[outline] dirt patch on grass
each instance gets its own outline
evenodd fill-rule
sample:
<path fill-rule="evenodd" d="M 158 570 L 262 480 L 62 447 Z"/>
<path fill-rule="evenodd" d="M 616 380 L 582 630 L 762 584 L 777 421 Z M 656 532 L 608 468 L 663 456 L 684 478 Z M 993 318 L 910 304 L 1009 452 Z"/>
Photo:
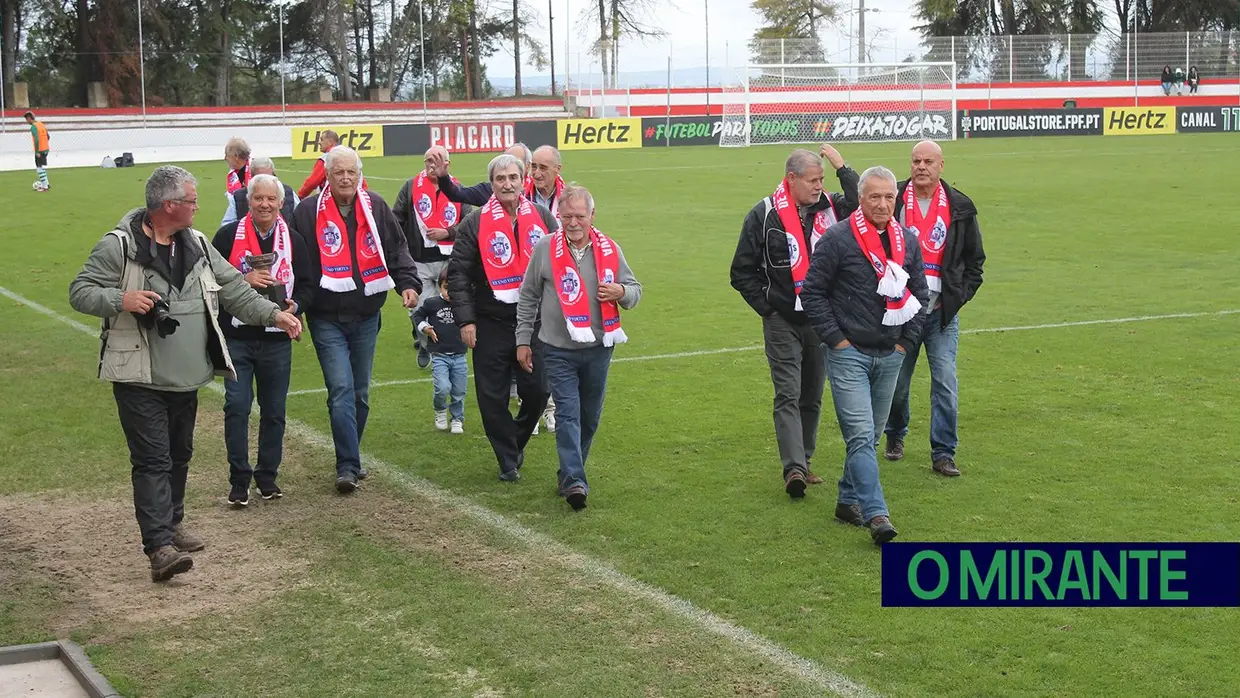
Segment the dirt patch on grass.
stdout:
<path fill-rule="evenodd" d="M 249 523 L 209 509 L 192 516 L 192 530 L 207 541 L 207 549 L 194 553 L 195 569 L 166 583 L 151 583 L 146 557 L 142 554 L 132 504 L 118 500 L 92 500 L 62 496 L 0 496 L 0 530 L 5 531 L 5 543 L 34 566 L 30 574 L 57 585 L 67 606 L 55 621 L 53 629 L 60 637 L 90 621 L 107 620 L 123 625 L 176 623 L 263 599 L 288 587 L 306 566 L 306 561 L 288 556 L 248 531 Z"/>

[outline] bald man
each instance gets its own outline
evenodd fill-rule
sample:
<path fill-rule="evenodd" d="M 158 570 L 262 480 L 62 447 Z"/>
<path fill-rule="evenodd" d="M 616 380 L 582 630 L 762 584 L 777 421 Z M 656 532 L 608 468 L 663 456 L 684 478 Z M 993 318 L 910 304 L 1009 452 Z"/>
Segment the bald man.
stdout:
<path fill-rule="evenodd" d="M 426 151 L 424 159 L 425 169 L 404 183 L 395 201 L 393 212 L 404 233 L 424 291 L 419 298 L 418 305 L 410 310 L 411 322 L 414 313 L 426 299 L 437 295 L 426 289 L 438 289 L 440 275 L 452 253 L 456 227 L 471 207 L 450 201 L 442 192 L 442 184 L 453 181 L 449 175 L 439 176 L 437 164 L 442 161 L 446 165 L 450 157 L 448 151 L 441 146 L 434 146 Z M 425 336 L 415 325 L 413 331 L 418 366 L 424 370 L 430 365 L 430 357 Z"/>
<path fill-rule="evenodd" d="M 897 202 L 897 219 L 919 240 L 930 295 L 923 335 L 917 344 L 908 348 L 898 380 L 885 430 L 887 437 L 885 456 L 888 460 L 900 460 L 904 455 L 904 441 L 910 421 L 910 385 L 920 350 L 924 346 L 930 369 L 930 443 L 932 471 L 950 478 L 961 474 L 956 462 L 958 401 L 956 360 L 959 337 L 958 313 L 975 295 L 982 284 L 985 255 L 975 206 L 971 199 L 942 179 L 945 162 L 941 147 L 933 141 L 922 141 L 913 148 L 909 179 L 899 183 Z"/>
<path fill-rule="evenodd" d="M 442 180 L 441 190 L 449 201 L 481 207 L 487 204 L 492 195 L 492 185 L 488 180 L 469 187 L 462 187 L 449 176 L 449 162 L 445 151 L 441 154 L 437 154 L 433 161 L 437 176 Z M 529 148 L 523 143 L 517 143 L 503 151 L 521 160 L 526 173 L 531 172 L 533 156 Z"/>
<path fill-rule="evenodd" d="M 525 183 L 525 197 L 546 207 L 559 219 L 558 210 L 559 198 L 565 187 L 561 174 L 562 165 L 559 150 L 552 146 L 544 144 L 533 152 L 530 174 Z"/>

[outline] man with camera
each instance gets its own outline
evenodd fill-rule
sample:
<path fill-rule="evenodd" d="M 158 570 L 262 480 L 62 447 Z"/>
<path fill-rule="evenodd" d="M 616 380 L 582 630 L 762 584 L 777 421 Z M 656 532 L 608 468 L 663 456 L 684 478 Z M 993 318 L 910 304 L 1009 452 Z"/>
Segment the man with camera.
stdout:
<path fill-rule="evenodd" d="M 205 543 L 182 527 L 186 479 L 192 451 L 198 389 L 212 382 L 214 375 L 236 376 L 217 317 L 221 308 L 248 325 L 275 326 L 292 337 L 300 336 L 301 321 L 255 291 L 191 224 L 199 204 L 195 177 L 176 166 L 160 166 L 146 182 L 145 207 L 132 210 L 96 245 L 70 287 L 70 303 L 77 311 L 102 318 L 99 378 L 112 382 L 121 425 L 130 449 L 135 510 L 153 581 L 162 581 L 190 570 L 194 563 L 189 553 L 205 548 Z"/>

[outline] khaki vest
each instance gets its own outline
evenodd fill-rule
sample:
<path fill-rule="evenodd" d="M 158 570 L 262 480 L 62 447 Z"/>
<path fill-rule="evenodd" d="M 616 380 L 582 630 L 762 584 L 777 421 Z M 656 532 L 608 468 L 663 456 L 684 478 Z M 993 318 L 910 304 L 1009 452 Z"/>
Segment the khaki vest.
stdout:
<path fill-rule="evenodd" d="M 152 383 L 152 363 L 148 332 L 133 313 L 123 311 L 115 317 L 102 320 L 99 378 L 110 382 L 148 384 Z M 219 307 L 218 294 L 220 287 L 211 269 L 209 258 L 204 256 L 200 264 L 204 265 L 200 278 L 211 330 L 219 343 L 224 365 L 215 365 L 215 375 L 235 380 L 236 376 L 223 334 L 218 324 Z M 141 266 L 136 263 L 135 254 L 130 248 L 130 237 L 127 231 L 113 230 L 109 232 L 121 241 L 124 260 L 121 282 L 122 293 L 144 290 L 144 275 Z M 209 243 L 200 231 L 191 229 L 192 237 L 205 247 Z"/>

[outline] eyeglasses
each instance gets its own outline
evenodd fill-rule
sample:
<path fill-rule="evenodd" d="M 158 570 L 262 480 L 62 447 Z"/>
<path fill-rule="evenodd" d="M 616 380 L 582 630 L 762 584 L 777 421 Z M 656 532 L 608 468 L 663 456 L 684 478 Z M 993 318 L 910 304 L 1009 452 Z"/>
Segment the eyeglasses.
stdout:
<path fill-rule="evenodd" d="M 198 204 L 198 199 L 173 199 L 172 201 L 179 203 L 185 204 L 196 207 Z"/>

